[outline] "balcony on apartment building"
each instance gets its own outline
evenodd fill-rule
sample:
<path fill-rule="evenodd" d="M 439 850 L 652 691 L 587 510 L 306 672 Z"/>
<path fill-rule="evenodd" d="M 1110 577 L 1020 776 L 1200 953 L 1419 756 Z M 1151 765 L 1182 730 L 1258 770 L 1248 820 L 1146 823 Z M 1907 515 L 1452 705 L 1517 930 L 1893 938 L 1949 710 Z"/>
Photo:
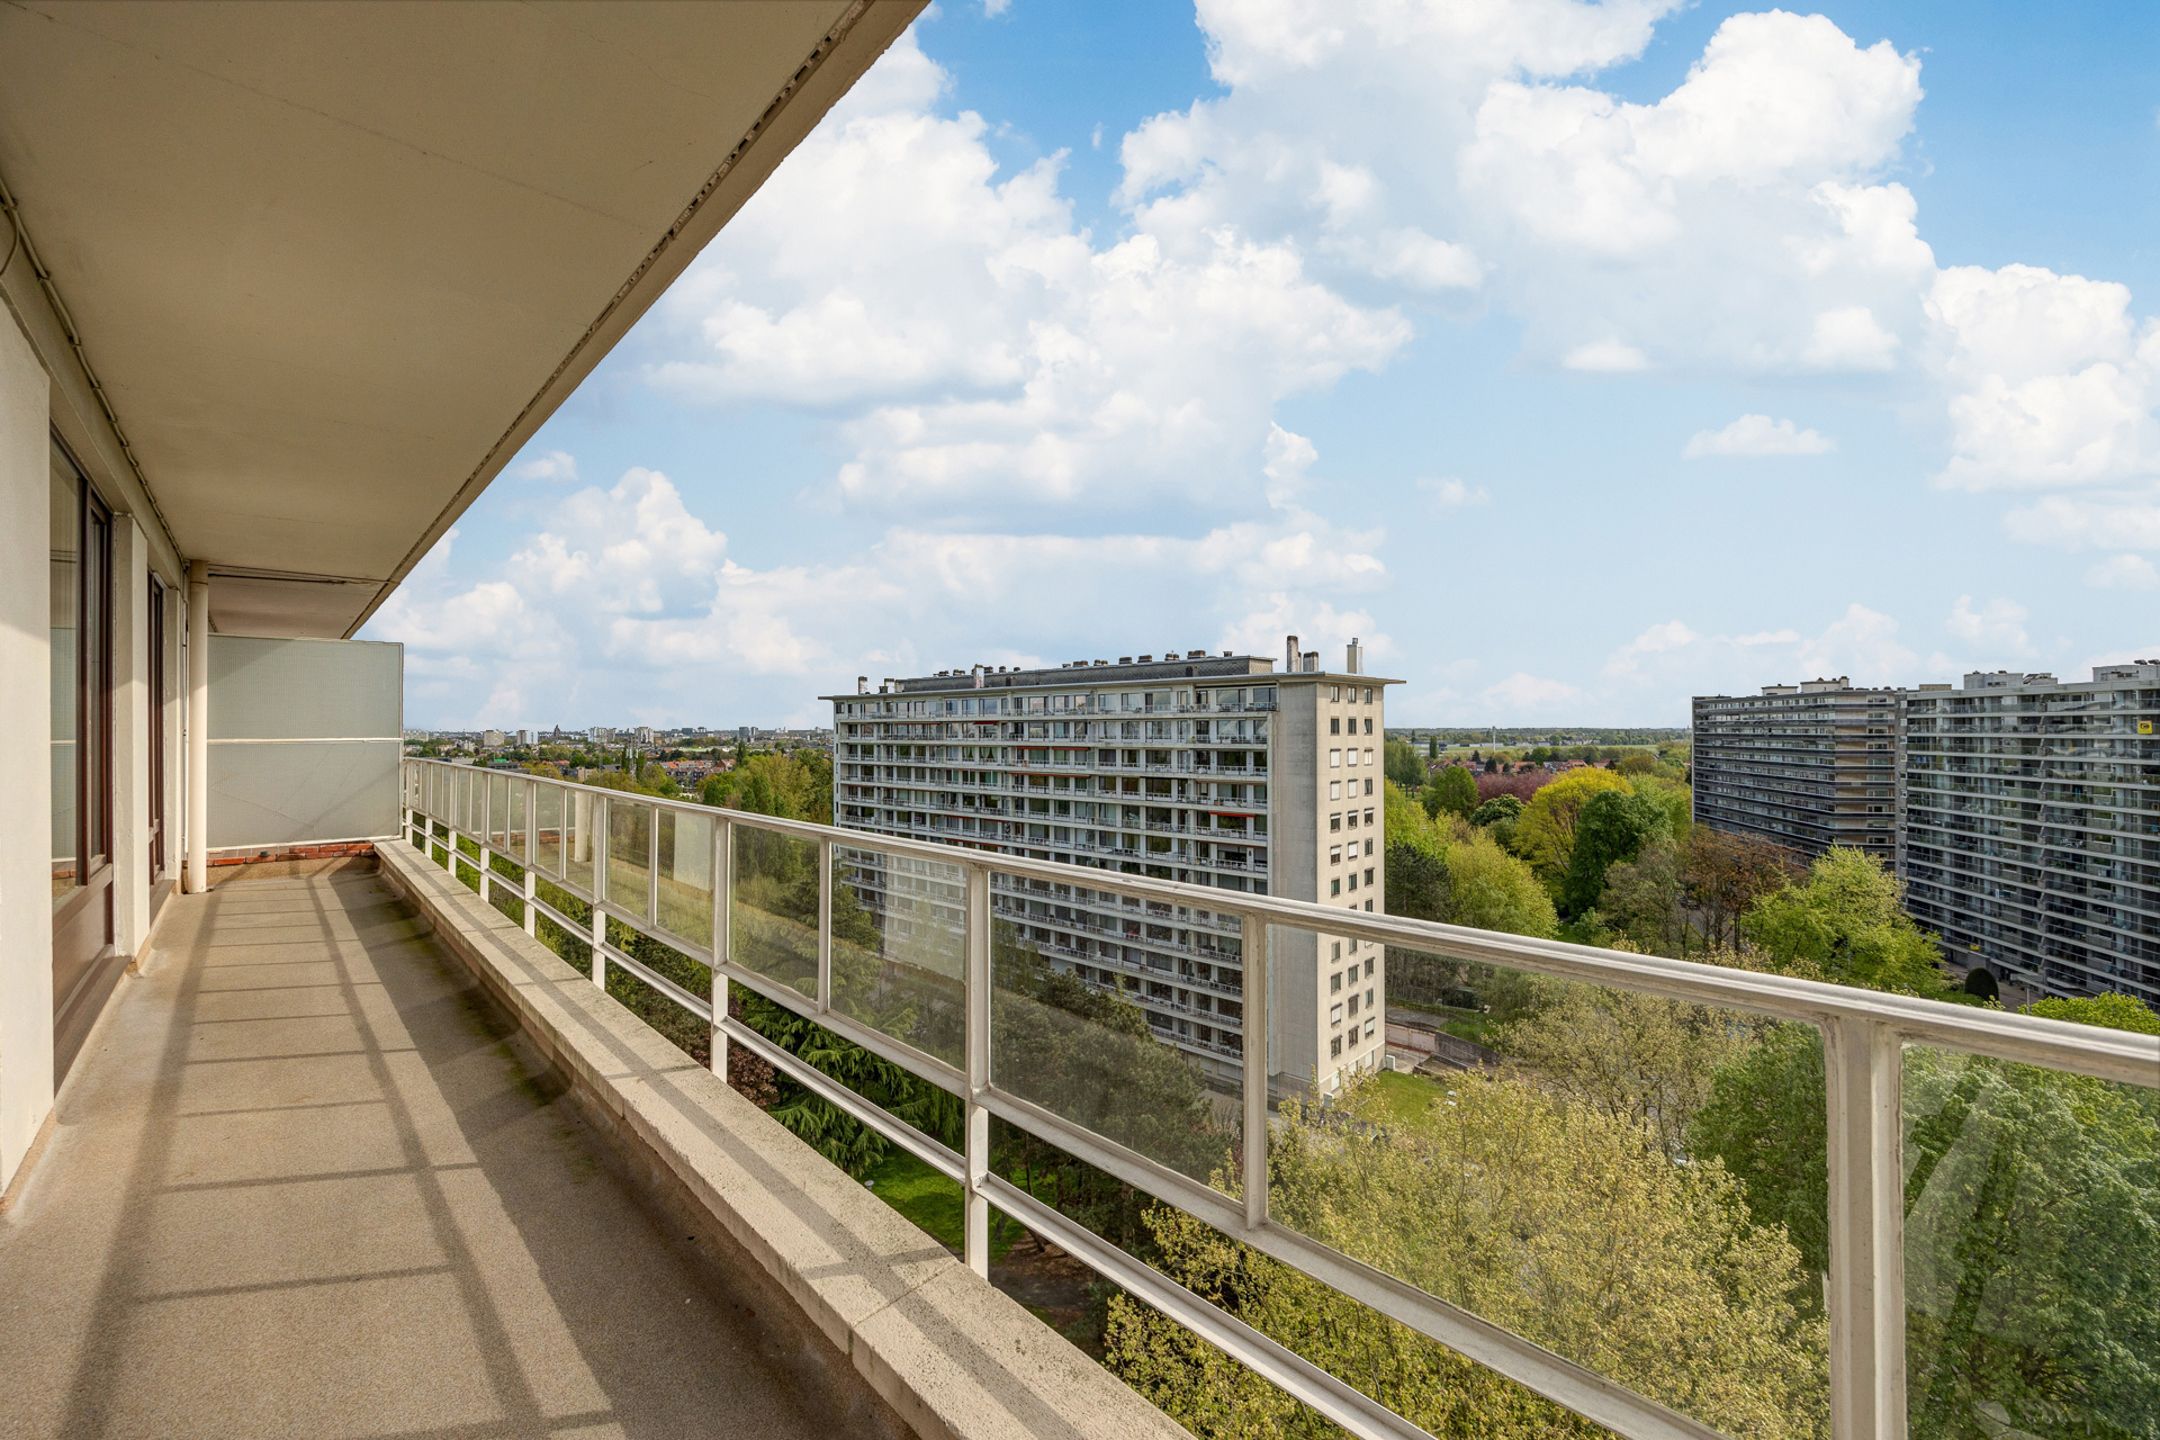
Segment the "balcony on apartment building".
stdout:
<path fill-rule="evenodd" d="M 1461 1394 L 1532 1433 L 1761 1434 L 1762 1334 L 1668 1328 L 1680 1292 L 1607 1284 L 1564 1324 L 1540 1304 L 1561 1250 L 1636 1276 L 1674 1240 L 1536 1203 L 1587 1169 L 1582 1137 L 1503 1152 L 1472 1126 L 1402 1214 L 1448 1213 L 1485 1270 L 1447 1280 L 1402 1233 L 1341 1224 L 1308 1167 L 1392 1153 L 1387 1115 L 1308 1116 L 1280 1057 L 1311 1039 L 1344 943 L 1444 997 L 1481 976 L 1537 980 L 1816 1046 L 1819 1274 L 1749 1313 L 1778 1330 L 1800 1431 L 1895 1437 L 1946 1298 L 1933 1207 L 1900 1204 L 1904 1127 L 1944 1075 L 2030 1067 L 2143 1104 L 2160 1073 L 2152 1037 L 1305 903 L 402 758 L 402 654 L 351 637 L 581 380 L 921 7 L 910 0 L 793 0 L 700 7 L 15 5 L 0 21 L 0 746 L 0 959 L 0 1431 L 10 1435 L 1176 1436 L 1151 1399 L 1045 1324 L 1114 1291 L 1137 1354 L 1250 1377 L 1354 1436 L 1416 1440 L 1418 1394 Z M 1029 895 L 1190 930 L 1238 1042 L 1211 1041 L 1204 1082 L 1183 1039 L 1071 1002 L 994 915 L 992 894 Z M 783 1081 L 864 1131 L 950 1199 L 950 1229 L 907 1218 L 751 1098 Z M 1501 1076 L 1450 1070 L 1430 1094 L 1505 1106 L 1533 1139 L 1539 1101 Z M 1101 1181 L 1138 1223 L 1110 1228 L 1040 1178 L 1045 1155 Z M 1237 1275 L 1211 1287 L 1168 1271 L 1179 1244 L 1234 1243 Z M 888 1067 L 861 1089 L 799 1042 L 804 1023 Z M 1477 1217 L 1463 1178 L 1500 1163 L 1546 1167 Z M 925 884 L 851 884 L 868 853 Z M 1237 1310 L 1264 1283 L 1295 1304 Z M 1749 1261 L 1712 1298 L 1746 1299 Z M 1655 1186 L 1694 1183 L 1661 1156 Z M 1372 1170 L 1379 1199 L 1411 1171 Z"/>

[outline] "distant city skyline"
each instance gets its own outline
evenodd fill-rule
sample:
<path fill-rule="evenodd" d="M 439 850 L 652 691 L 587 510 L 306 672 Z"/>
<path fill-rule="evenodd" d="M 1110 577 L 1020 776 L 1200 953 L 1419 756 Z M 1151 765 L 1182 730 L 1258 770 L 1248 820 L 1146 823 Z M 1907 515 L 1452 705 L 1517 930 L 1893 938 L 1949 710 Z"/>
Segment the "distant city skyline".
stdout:
<path fill-rule="evenodd" d="M 366 630 L 408 644 L 408 712 L 417 722 L 528 725 L 602 709 L 651 725 L 722 712 L 802 723 L 851 678 L 1189 644 L 1260 651 L 1287 630 L 1330 652 L 1356 634 L 1402 686 L 1391 709 L 1398 724 L 1685 724 L 1690 695 L 1821 675 L 1900 686 L 2002 667 L 2068 673 L 2160 652 L 2160 249 L 2152 245 L 2160 145 L 2149 58 L 2160 51 L 2160 7 L 1829 6 L 1812 16 L 1655 0 L 1440 9 L 1412 21 L 1315 0 L 1272 27 L 1262 6 L 1170 7 L 952 1 L 917 23 L 541 432 Z"/>

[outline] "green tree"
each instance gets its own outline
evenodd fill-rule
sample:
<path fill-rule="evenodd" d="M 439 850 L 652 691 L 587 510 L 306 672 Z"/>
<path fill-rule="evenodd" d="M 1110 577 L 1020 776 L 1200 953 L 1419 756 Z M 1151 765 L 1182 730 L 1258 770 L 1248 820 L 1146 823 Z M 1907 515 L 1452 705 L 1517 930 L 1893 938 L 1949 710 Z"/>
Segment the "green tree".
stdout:
<path fill-rule="evenodd" d="M 1686 1155 L 1690 1121 L 1709 1101 L 1717 1073 L 1755 1044 L 1764 1023 L 1736 1012 L 1596 985 L 1536 977 L 1529 981 L 1532 994 L 1522 1016 L 1491 1030 L 1488 1043 L 1516 1063 L 1529 1081 L 1594 1111 L 1638 1125 L 1655 1136 L 1662 1149 L 1677 1159 Z"/>
<path fill-rule="evenodd" d="M 1478 831 L 1468 839 L 1445 847 L 1444 855 L 1449 881 L 1449 923 L 1540 938 L 1550 938 L 1558 932 L 1558 919 L 1550 896 L 1525 863 L 1501 850 L 1487 832 Z"/>
<path fill-rule="evenodd" d="M 1536 790 L 1517 823 L 1514 837 L 1516 851 L 1530 864 L 1540 880 L 1557 893 L 1572 861 L 1577 826 L 1583 809 L 1595 795 L 1607 792 L 1628 793 L 1628 782 L 1609 771 L 1587 768 L 1568 772 Z"/>
<path fill-rule="evenodd" d="M 1972 1440 L 2015 1433 L 2063 1440 L 2160 1434 L 2160 1101 L 2154 1091 L 1923 1046 L 1905 1050 L 1903 1082 L 1908 1399 L 1911 1433 L 1920 1440 Z M 1719 1072 L 1689 1134 L 1694 1151 L 1732 1170 L 1760 1223 L 1784 1225 L 1812 1269 L 1828 1268 L 1825 1091 L 1820 1035 L 1811 1026 L 1785 1025 Z M 2125 996 L 2040 1003 L 2050 1017 L 2160 1033 L 2160 1018 Z"/>
<path fill-rule="evenodd" d="M 1389 914 L 1444 922 L 1450 913 L 1448 869 L 1440 848 L 1411 839 L 1389 838 L 1385 853 L 1386 902 Z"/>
<path fill-rule="evenodd" d="M 1792 1297 L 1808 1287 L 1798 1257 L 1780 1232 L 1751 1224 L 1739 1189 L 1719 1165 L 1677 1166 L 1642 1127 L 1522 1084 L 1463 1075 L 1407 1121 L 1362 1085 L 1329 1110 L 1343 1125 L 1287 1106 L 1269 1164 L 1275 1218 L 1734 1435 L 1771 1439 L 1827 1435 L 1826 1341 L 1822 1320 L 1797 1308 Z M 1439 1435 L 1585 1436 L 1603 1433 L 1470 1361 L 1172 1209 L 1157 1208 L 1148 1217 L 1166 1274 Z M 1199 1436 L 1323 1437 L 1337 1432 L 1253 1375 L 1220 1361 L 1155 1312 L 1121 1297 L 1112 1301 L 1106 1363 Z"/>
<path fill-rule="evenodd" d="M 1718 1159 L 1741 1183 L 1758 1224 L 1783 1226 L 1811 1270 L 1824 1273 L 1828 1266 L 1827 1195 L 1827 1128 L 1823 1050 L 1820 1031 L 1809 1024 L 1773 1026 L 1758 1044 L 1735 1056 L 1713 1078 L 1710 1093 L 1690 1125 L 1690 1148 L 1695 1154 Z"/>
<path fill-rule="evenodd" d="M 1435 771 L 1426 783 L 1421 798 L 1426 812 L 1435 817 L 1442 813 L 1466 817 L 1478 806 L 1477 784 L 1469 769 L 1459 765 L 1447 765 Z"/>
<path fill-rule="evenodd" d="M 789 753 L 755 752 L 740 762 L 735 769 L 710 776 L 701 784 L 699 799 L 707 805 L 830 824 L 832 816 L 830 763 L 821 751 L 806 750 Z"/>
<path fill-rule="evenodd" d="M 1709 944 L 1737 949 L 1741 944 L 1740 921 L 1755 901 L 1804 875 L 1804 864 L 1798 852 L 1764 841 L 1699 826 L 1686 834 L 1681 853 L 1682 899 L 1697 914 Z"/>
<path fill-rule="evenodd" d="M 1633 860 L 1616 862 L 1607 869 L 1603 891 L 1593 916 L 1598 927 L 1641 953 L 1685 958 L 1690 948 L 1691 929 L 1682 898 L 1680 849 L 1668 836 L 1658 835 L 1646 842 Z"/>
<path fill-rule="evenodd" d="M 1568 867 L 1560 889 L 1560 910 L 1571 918 L 1582 916 L 1594 907 L 1603 893 L 1608 867 L 1615 862 L 1632 860 L 1646 841 L 1669 830 L 1667 812 L 1651 798 L 1625 789 L 1602 791 L 1591 796 L 1579 814 Z"/>
<path fill-rule="evenodd" d="M 1747 941 L 1780 963 L 1803 962 L 1836 982 L 1933 997 L 1952 993 L 1940 961 L 1939 943 L 1902 912 L 1902 885 L 1877 858 L 1850 847 L 1833 847 L 1811 865 L 1806 879 L 1760 897 L 1744 916 L 1740 928 Z"/>
<path fill-rule="evenodd" d="M 2160 1435 L 2160 1115 L 2149 1091 L 2022 1065 L 1913 1046 L 1905 1063 L 1907 1366 L 1911 1433 L 1917 1437 L 1980 1437 L 2011 1433 L 2053 1437 Z"/>
<path fill-rule="evenodd" d="M 1414 793 L 1424 785 L 1427 772 L 1426 762 L 1407 740 L 1389 739 L 1384 744 L 1384 772 L 1387 779 Z"/>
<path fill-rule="evenodd" d="M 1440 754 L 1440 743 L 1438 737 L 1435 735 L 1428 737 L 1427 758 L 1431 761 L 1437 761 Z"/>

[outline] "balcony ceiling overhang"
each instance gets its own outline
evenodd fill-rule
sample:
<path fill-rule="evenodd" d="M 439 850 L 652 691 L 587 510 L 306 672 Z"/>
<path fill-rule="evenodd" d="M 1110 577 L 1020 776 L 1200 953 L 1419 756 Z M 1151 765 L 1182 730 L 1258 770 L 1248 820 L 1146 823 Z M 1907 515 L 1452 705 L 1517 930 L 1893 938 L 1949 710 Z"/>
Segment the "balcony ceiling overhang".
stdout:
<path fill-rule="evenodd" d="M 223 631 L 341 636 L 357 627 L 811 126 L 922 8 L 919 0 L 735 0 L 729 4 L 31 4 L 0 6 L 0 173 L 177 550 L 213 565 L 213 622 Z"/>

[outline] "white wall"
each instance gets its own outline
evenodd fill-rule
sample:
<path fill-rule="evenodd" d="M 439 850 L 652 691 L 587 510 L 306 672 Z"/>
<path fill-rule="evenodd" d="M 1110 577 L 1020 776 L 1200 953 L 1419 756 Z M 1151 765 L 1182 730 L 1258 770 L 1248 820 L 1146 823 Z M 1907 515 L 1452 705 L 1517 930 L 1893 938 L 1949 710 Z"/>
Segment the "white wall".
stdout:
<path fill-rule="evenodd" d="M 113 526 L 112 583 L 114 685 L 113 689 L 114 903 L 115 944 L 122 953 L 136 956 L 147 939 L 149 926 L 148 855 L 149 780 L 148 729 L 148 549 L 142 532 L 128 515 L 115 514 Z"/>
<path fill-rule="evenodd" d="M 11 311 L 0 309 L 0 755 L 8 758 L 0 767 L 0 1187 L 11 1179 L 52 1106 L 51 898 L 48 846 L 51 807 L 49 685 L 49 383 Z"/>

